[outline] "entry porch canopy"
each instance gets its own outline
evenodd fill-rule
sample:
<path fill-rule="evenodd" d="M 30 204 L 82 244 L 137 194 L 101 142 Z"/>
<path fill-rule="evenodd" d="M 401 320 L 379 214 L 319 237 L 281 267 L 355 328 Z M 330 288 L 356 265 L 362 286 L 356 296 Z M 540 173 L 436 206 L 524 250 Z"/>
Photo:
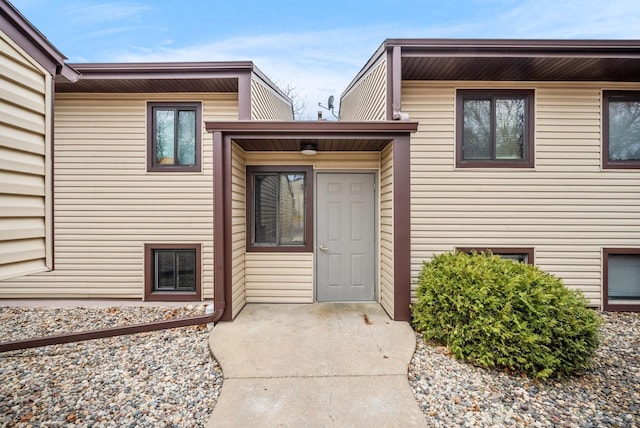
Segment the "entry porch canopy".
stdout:
<path fill-rule="evenodd" d="M 393 319 L 401 321 L 410 321 L 411 278 L 410 217 L 410 134 L 417 130 L 418 123 L 409 121 L 342 122 L 337 121 L 206 121 L 205 126 L 207 131 L 213 134 L 214 204 L 214 271 L 215 309 L 225 311 L 221 320 L 232 320 L 233 314 L 241 308 L 233 308 L 232 277 L 232 144 L 236 144 L 245 151 L 292 152 L 299 151 L 302 143 L 316 144 L 318 152 L 327 151 L 334 152 L 381 151 L 392 143 L 393 169 L 393 274 L 394 288 Z"/>

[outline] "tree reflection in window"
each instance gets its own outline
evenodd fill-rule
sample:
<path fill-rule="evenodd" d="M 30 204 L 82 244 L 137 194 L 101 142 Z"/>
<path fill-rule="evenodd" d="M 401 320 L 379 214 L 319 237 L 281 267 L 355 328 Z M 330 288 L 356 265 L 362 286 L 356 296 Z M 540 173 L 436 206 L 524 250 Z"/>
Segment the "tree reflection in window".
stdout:
<path fill-rule="evenodd" d="M 640 160 L 640 97 L 634 100 L 621 98 L 620 100 L 612 99 L 609 102 L 609 139 L 608 152 L 609 160 L 616 161 Z"/>
<path fill-rule="evenodd" d="M 305 245 L 305 173 L 268 173 L 254 173 L 254 243 L 260 245 Z"/>
<path fill-rule="evenodd" d="M 465 98 L 463 102 L 463 140 L 462 144 L 463 160 L 524 160 L 526 156 L 526 129 L 527 125 L 526 120 L 527 111 L 526 104 L 527 97 L 511 97 L 490 96 L 486 97 L 479 97 Z"/>

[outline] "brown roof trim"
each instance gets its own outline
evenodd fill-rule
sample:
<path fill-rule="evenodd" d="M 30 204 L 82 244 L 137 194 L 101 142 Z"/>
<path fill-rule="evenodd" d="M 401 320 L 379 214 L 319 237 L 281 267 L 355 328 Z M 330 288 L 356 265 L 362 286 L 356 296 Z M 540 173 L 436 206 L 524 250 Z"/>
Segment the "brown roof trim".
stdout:
<path fill-rule="evenodd" d="M 410 121 L 372 121 L 368 122 L 348 121 L 205 121 L 205 127 L 208 132 L 219 131 L 225 133 L 237 135 L 266 134 L 291 135 L 313 133 L 330 135 L 347 134 L 393 134 L 417 131 L 418 122 Z"/>
<path fill-rule="evenodd" d="M 165 92 L 239 92 L 239 119 L 251 119 L 251 79 L 258 79 L 284 99 L 290 101 L 282 91 L 250 61 L 220 61 L 218 62 L 177 62 L 121 63 L 77 63 L 72 66 L 83 74 L 80 81 L 73 84 L 62 79 L 56 82 L 56 92 L 89 93 L 142 93 Z"/>
<path fill-rule="evenodd" d="M 579 40 L 541 39 L 386 39 L 383 45 L 387 47 L 399 46 L 403 48 L 403 56 L 415 55 L 417 53 L 432 55 L 439 53 L 450 55 L 471 53 L 475 56 L 481 56 L 486 53 L 500 53 L 509 56 L 518 56 L 535 54 L 540 57 L 551 55 L 571 56 L 576 55 L 602 58 L 619 57 L 627 57 L 636 58 L 640 57 L 640 40 L 591 40 L 583 39 Z"/>
<path fill-rule="evenodd" d="M 157 79 L 200 79 L 223 78 L 236 78 L 241 75 L 249 73 L 254 69 L 253 62 L 247 61 L 238 62 L 168 62 L 146 63 L 80 63 L 68 64 L 82 74 L 81 80 L 117 80 L 140 79 L 150 80 Z M 58 83 L 70 83 L 64 81 Z"/>
<path fill-rule="evenodd" d="M 74 81 L 78 79 L 79 73 L 71 67 L 65 63 L 66 57 L 51 44 L 44 35 L 23 16 L 15 7 L 5 0 L 0 0 L 0 28 L 13 40 L 53 76 L 60 75 L 64 76 L 68 81 Z"/>

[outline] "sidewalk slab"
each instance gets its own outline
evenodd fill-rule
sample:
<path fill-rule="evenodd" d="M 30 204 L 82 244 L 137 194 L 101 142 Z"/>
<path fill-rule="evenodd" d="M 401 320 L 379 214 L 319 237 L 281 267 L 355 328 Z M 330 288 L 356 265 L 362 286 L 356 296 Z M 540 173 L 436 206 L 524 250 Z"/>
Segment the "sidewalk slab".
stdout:
<path fill-rule="evenodd" d="M 211 418 L 206 426 L 210 428 L 227 427 L 231 428 L 242 427 L 350 427 L 354 428 L 361 427 L 422 427 L 426 426 L 423 414 L 415 403 L 415 399 L 407 384 L 406 374 L 389 376 L 286 378 L 230 379 L 225 380 L 221 395 Z"/>
<path fill-rule="evenodd" d="M 233 322 L 219 323 L 213 328 L 209 340 L 210 348 L 221 366 L 225 378 L 221 394 L 207 427 L 419 427 L 426 426 L 425 420 L 408 385 L 407 369 L 415 348 L 415 335 L 408 323 L 392 321 L 378 303 L 318 303 L 314 304 L 248 304 Z"/>
<path fill-rule="evenodd" d="M 407 374 L 407 367 L 415 349 L 415 335 L 408 323 L 391 320 L 378 303 L 318 303 L 314 304 L 248 304 L 233 322 L 216 324 L 210 336 L 209 343 L 214 355 L 223 368 L 225 378 L 237 378 L 303 376 L 340 376 Z"/>

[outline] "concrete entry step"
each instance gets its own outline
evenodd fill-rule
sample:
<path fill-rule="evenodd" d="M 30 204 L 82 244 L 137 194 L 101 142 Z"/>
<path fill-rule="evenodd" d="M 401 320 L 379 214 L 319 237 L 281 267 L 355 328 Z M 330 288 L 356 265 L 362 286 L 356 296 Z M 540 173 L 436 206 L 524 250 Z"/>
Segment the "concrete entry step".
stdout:
<path fill-rule="evenodd" d="M 322 303 L 318 304 L 252 304 L 245 307 L 234 322 L 215 325 L 210 337 L 210 348 L 221 365 L 225 379 L 221 395 L 207 426 L 311 426 L 388 427 L 425 426 L 425 422 L 407 382 L 407 367 L 415 349 L 415 337 L 408 323 L 392 321 L 377 303 Z"/>

